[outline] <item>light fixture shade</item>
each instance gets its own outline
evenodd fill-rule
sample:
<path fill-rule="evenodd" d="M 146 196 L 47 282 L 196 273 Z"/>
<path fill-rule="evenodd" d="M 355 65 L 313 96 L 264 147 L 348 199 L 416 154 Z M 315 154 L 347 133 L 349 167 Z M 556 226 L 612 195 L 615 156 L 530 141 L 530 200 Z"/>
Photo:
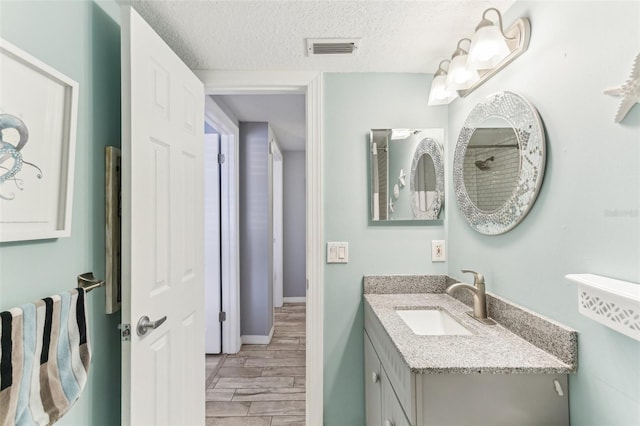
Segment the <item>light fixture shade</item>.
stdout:
<path fill-rule="evenodd" d="M 444 105 L 448 104 L 452 101 L 457 97 L 457 93 L 453 90 L 447 87 L 446 82 L 447 76 L 446 74 L 442 74 L 434 77 L 431 86 L 429 96 L 428 105 L 432 106 L 439 105 Z"/>
<path fill-rule="evenodd" d="M 463 90 L 468 88 L 479 79 L 479 73 L 474 69 L 469 69 L 467 66 L 467 54 L 458 54 L 453 57 L 447 75 L 446 85 L 449 89 L 458 90 Z"/>
<path fill-rule="evenodd" d="M 494 67 L 503 61 L 511 52 L 499 28 L 494 25 L 488 25 L 477 29 L 472 39 L 467 62 L 467 66 L 475 70 L 480 69 L 489 69 Z"/>

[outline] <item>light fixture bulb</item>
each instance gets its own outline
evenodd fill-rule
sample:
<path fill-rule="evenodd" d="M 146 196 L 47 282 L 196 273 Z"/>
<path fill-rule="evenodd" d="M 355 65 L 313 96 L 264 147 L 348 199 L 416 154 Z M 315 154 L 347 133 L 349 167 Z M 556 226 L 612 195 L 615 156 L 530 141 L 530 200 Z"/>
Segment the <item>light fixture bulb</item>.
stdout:
<path fill-rule="evenodd" d="M 435 76 L 432 82 L 429 96 L 428 105 L 432 106 L 449 104 L 452 101 L 457 97 L 457 93 L 453 90 L 447 87 L 446 82 L 447 76 L 445 72 L 444 74 L 438 75 Z"/>
<path fill-rule="evenodd" d="M 468 52 L 461 47 L 463 42 L 468 41 L 470 45 L 472 41 L 467 38 L 464 38 L 459 41 L 455 51 L 451 57 L 451 64 L 449 64 L 449 70 L 447 73 L 447 88 L 454 90 L 463 90 L 467 89 L 480 79 L 480 76 L 476 70 L 472 69 L 467 66 L 467 54 Z"/>
<path fill-rule="evenodd" d="M 467 89 L 479 79 L 479 75 L 475 69 L 469 69 L 467 66 L 467 59 L 468 57 L 467 52 L 459 48 L 453 55 L 447 76 L 446 84 L 449 89 L 458 90 L 463 90 Z"/>
<path fill-rule="evenodd" d="M 482 19 L 476 28 L 469 50 L 469 56 L 467 66 L 472 69 L 490 69 L 495 67 L 501 63 L 512 52 L 506 41 L 508 39 L 515 41 L 516 37 L 507 37 L 503 31 L 502 16 L 499 10 L 494 8 L 489 8 L 483 12 Z M 497 16 L 497 24 L 486 18 L 488 12 L 494 12 Z"/>
<path fill-rule="evenodd" d="M 450 64 L 450 61 L 445 59 L 438 64 L 438 69 L 434 75 L 429 94 L 428 105 L 432 106 L 439 105 L 444 105 L 448 104 L 458 96 L 457 92 L 446 85 L 447 72 L 443 67 L 444 64 Z"/>
<path fill-rule="evenodd" d="M 501 31 L 496 25 L 487 25 L 478 28 L 473 37 L 468 56 L 467 64 L 469 68 L 476 69 L 489 69 L 494 67 L 503 61 L 511 52 Z"/>

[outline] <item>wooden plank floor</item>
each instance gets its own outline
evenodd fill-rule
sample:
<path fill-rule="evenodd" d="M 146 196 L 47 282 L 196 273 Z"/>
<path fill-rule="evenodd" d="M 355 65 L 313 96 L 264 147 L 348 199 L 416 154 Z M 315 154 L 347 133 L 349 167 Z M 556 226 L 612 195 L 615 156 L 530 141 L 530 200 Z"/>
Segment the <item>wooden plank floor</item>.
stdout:
<path fill-rule="evenodd" d="M 274 335 L 269 345 L 242 345 L 240 353 L 233 355 L 207 356 L 206 426 L 236 426 L 305 426 L 305 348 L 306 344 L 305 327 L 306 304 L 286 304 L 281 308 L 276 308 Z"/>

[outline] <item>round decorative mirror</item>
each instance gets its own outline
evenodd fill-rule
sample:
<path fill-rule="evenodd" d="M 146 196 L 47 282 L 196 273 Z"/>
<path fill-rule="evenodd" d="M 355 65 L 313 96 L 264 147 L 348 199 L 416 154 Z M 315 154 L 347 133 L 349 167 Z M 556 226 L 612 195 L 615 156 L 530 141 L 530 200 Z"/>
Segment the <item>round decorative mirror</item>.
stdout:
<path fill-rule="evenodd" d="M 545 163 L 545 138 L 543 128 L 537 111 L 528 101 L 521 96 L 511 92 L 502 92 L 490 96 L 475 106 L 468 116 L 460 133 L 454 155 L 453 175 L 456 198 L 460 210 L 471 227 L 481 233 L 488 235 L 497 235 L 509 231 L 522 221 L 533 205 L 541 186 Z"/>
<path fill-rule="evenodd" d="M 443 205 L 444 183 L 444 177 L 443 154 L 441 145 L 435 140 L 431 138 L 425 138 L 418 145 L 415 150 L 411 168 L 410 182 L 411 200 L 411 205 L 414 217 L 415 219 L 431 220 L 438 219 L 440 213 Z"/>

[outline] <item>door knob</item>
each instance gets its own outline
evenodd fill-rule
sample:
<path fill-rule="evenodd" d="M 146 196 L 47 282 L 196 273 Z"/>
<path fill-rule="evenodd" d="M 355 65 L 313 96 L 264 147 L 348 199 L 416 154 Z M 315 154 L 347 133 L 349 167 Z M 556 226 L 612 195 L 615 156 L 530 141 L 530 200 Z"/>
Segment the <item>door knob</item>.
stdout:
<path fill-rule="evenodd" d="M 143 336 L 149 331 L 157 328 L 167 320 L 167 315 L 155 321 L 150 321 L 149 316 L 142 316 L 139 321 L 137 325 L 137 333 L 139 336 Z"/>
<path fill-rule="evenodd" d="M 377 383 L 380 379 L 380 377 L 378 373 L 374 371 L 372 374 L 371 378 L 373 383 Z"/>

